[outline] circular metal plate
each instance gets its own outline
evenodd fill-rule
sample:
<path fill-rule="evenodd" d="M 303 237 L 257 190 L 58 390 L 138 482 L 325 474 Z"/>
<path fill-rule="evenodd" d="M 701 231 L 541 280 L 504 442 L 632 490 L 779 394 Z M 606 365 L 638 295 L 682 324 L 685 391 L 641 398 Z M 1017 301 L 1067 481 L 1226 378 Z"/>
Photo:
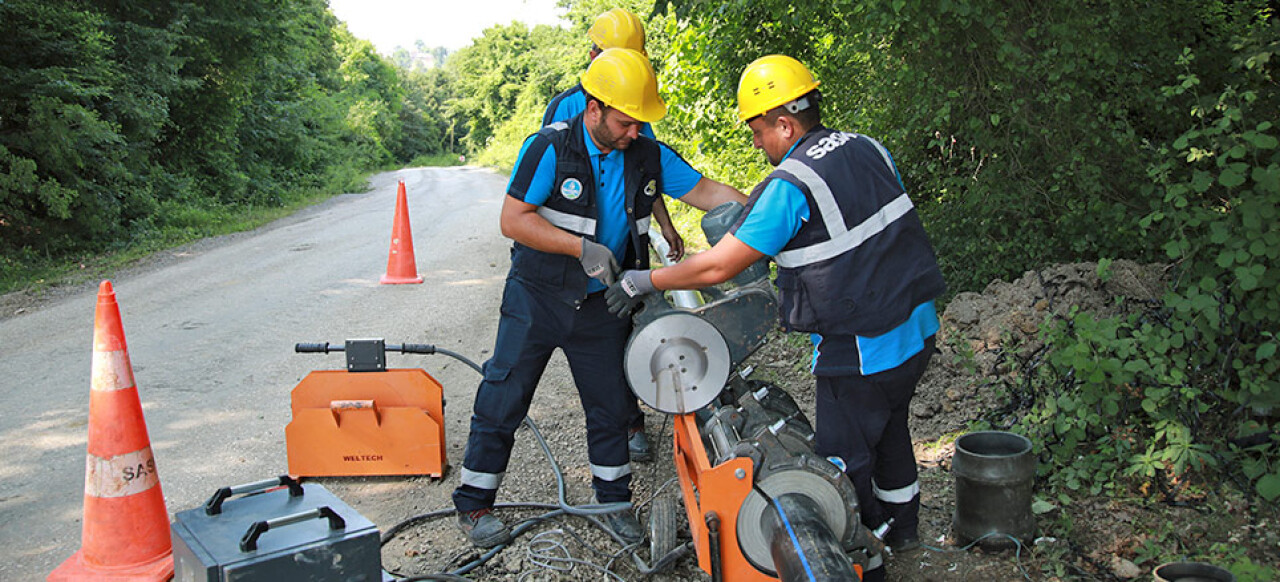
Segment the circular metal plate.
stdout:
<path fill-rule="evenodd" d="M 625 356 L 625 375 L 636 396 L 649 406 L 663 412 L 677 414 L 691 413 L 710 403 L 724 388 L 730 373 L 730 355 L 728 344 L 714 325 L 692 314 L 675 312 L 652 321 L 634 333 L 629 340 Z"/>
<path fill-rule="evenodd" d="M 770 498 L 793 492 L 803 494 L 819 505 L 823 518 L 837 539 L 843 539 L 845 530 L 849 525 L 849 517 L 843 498 L 834 486 L 820 475 L 801 469 L 773 473 L 757 484 Z M 744 500 L 739 510 L 737 522 L 737 537 L 742 554 L 760 571 L 774 577 L 777 571 L 769 546 L 769 541 L 762 530 L 761 521 L 767 502 L 754 488 Z"/>

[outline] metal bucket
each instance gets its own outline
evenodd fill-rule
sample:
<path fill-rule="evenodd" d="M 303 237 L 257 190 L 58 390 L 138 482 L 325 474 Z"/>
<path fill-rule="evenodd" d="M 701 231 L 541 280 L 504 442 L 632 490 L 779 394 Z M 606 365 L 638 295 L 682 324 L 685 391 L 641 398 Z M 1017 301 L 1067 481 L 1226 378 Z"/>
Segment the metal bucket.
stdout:
<path fill-rule="evenodd" d="M 1207 564 L 1192 562 L 1177 562 L 1173 563 L 1167 563 L 1157 567 L 1153 572 L 1154 579 L 1158 582 L 1236 582 L 1236 577 L 1228 571 L 1219 567 Z"/>
<path fill-rule="evenodd" d="M 1027 543 L 1033 539 L 1035 532 L 1034 516 L 1031 509 L 1036 462 L 1030 440 L 1023 436 L 1001 431 L 982 431 L 964 435 L 956 440 L 952 468 L 956 481 L 956 504 L 952 529 L 959 545 L 967 545 L 977 540 L 986 549 L 1000 549 L 1012 547 L 1016 544 L 1008 536 L 988 534 L 1006 534 Z"/>

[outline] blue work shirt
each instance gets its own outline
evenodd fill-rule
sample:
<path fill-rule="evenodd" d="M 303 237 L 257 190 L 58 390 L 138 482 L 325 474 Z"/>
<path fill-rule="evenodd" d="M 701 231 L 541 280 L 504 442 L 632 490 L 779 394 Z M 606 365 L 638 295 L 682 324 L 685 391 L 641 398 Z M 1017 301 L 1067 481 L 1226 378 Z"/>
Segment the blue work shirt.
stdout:
<path fill-rule="evenodd" d="M 825 338 L 819 334 L 811 334 L 814 350 L 810 370 L 817 375 L 869 375 L 895 368 L 923 349 L 927 338 L 937 333 L 940 326 L 934 302 L 928 301 L 916 307 L 904 323 L 884 334 L 874 337 L 852 336 L 830 336 Z M 810 209 L 804 193 L 796 186 L 784 180 L 772 179 L 765 186 L 751 211 L 733 235 L 756 251 L 771 257 L 780 252 L 810 217 Z M 790 157 L 798 142 L 786 154 L 783 159 Z"/>
<path fill-rule="evenodd" d="M 624 162 L 625 151 L 616 149 L 604 155 L 591 138 L 587 126 L 583 124 L 583 134 L 597 188 L 596 204 L 598 213 L 595 240 L 610 249 L 620 264 L 625 256 L 630 237 L 630 225 L 625 211 Z M 664 193 L 678 199 L 696 186 L 703 176 L 666 145 L 659 143 L 662 180 Z M 514 195 L 527 203 L 540 207 L 552 195 L 556 174 L 556 156 L 554 147 L 547 147 L 543 154 L 523 196 Z M 516 163 L 516 169 L 529 162 L 523 158 L 534 137 L 530 136 L 523 145 Z M 605 286 L 593 278 L 588 285 L 588 292 L 603 290 Z M 508 183 L 508 192 L 511 196 L 511 184 L 518 172 L 513 171 Z M 645 248 L 636 252 L 648 252 Z"/>

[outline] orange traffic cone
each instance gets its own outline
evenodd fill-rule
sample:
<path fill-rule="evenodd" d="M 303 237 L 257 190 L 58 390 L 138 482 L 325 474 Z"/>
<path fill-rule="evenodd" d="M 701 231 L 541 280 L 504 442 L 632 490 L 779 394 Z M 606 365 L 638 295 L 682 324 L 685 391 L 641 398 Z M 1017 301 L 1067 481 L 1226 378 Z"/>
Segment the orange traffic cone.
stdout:
<path fill-rule="evenodd" d="M 111 580 L 164 581 L 174 577 L 174 568 L 168 516 L 132 371 L 115 295 L 110 281 L 103 281 L 100 286 L 95 314 L 82 537 L 82 547 L 48 576 L 48 581 Z"/>
<path fill-rule="evenodd" d="M 419 284 L 423 282 L 422 278 L 417 276 L 410 224 L 408 214 L 406 192 L 404 182 L 400 180 L 398 191 L 390 249 L 386 273 L 380 279 L 381 284 Z"/>

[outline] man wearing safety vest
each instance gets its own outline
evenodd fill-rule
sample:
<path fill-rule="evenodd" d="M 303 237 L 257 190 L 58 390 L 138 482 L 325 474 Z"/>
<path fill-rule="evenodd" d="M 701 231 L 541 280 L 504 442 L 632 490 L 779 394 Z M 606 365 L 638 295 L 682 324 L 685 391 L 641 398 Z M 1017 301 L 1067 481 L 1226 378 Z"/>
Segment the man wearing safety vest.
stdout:
<path fill-rule="evenodd" d="M 629 503 L 631 472 L 627 444 L 630 407 L 635 398 L 625 382 L 623 358 L 632 323 L 610 315 L 603 295 L 621 264 L 635 270 L 648 268 L 647 231 L 654 199 L 662 192 L 705 211 L 730 200 L 745 203 L 747 198 L 733 188 L 704 177 L 667 146 L 639 134 L 640 124 L 661 119 L 668 109 L 658 95 L 656 79 L 648 59 L 636 50 L 613 48 L 600 53 L 581 78 L 587 98 L 585 111 L 570 120 L 549 125 L 525 141 L 509 182 L 500 217 L 502 234 L 513 239 L 511 266 L 504 289 L 494 356 L 484 364 L 484 378 L 477 391 L 459 486 L 453 493 L 460 528 L 476 546 L 491 547 L 510 541 L 510 530 L 491 511 L 509 461 L 515 431 L 527 413 L 539 380 L 553 351 L 559 347 L 567 358 L 585 413 L 592 485 L 599 503 Z M 611 529 L 630 544 L 645 536 L 632 510 L 626 509 L 603 515 Z"/>
<path fill-rule="evenodd" d="M 859 496 L 862 524 L 873 530 L 889 522 L 885 542 L 899 554 L 918 548 L 919 487 L 908 422 L 909 403 L 934 350 L 935 335 L 939 328 L 934 302 L 945 288 L 931 245 L 888 151 L 871 137 L 824 128 L 820 119 L 818 83 L 804 64 L 781 54 L 755 60 L 742 73 L 738 90 L 738 115 L 752 130 L 754 147 L 762 149 L 775 170 L 755 188 L 741 217 L 714 247 L 667 269 L 626 271 L 606 293 L 610 309 L 621 316 L 634 310 L 644 295 L 662 289 L 696 289 L 722 283 L 767 255 L 777 263 L 780 316 L 784 329 L 811 333 L 815 346 L 811 370 L 816 378 L 816 451 L 843 465 Z M 864 579 L 883 579 L 882 561 L 875 556 Z"/>
<path fill-rule="evenodd" d="M 638 16 L 624 8 L 614 8 L 598 16 L 587 33 L 593 43 L 588 56 L 592 61 L 603 51 L 610 48 L 626 48 L 635 50 L 647 57 L 643 25 Z M 586 101 L 584 92 L 580 83 L 558 95 L 549 103 L 543 118 L 543 127 L 561 121 L 568 121 L 586 109 Z M 674 227 L 662 197 L 658 196 L 653 204 L 652 215 L 669 247 L 668 258 L 677 262 L 684 255 L 684 241 Z M 633 400 L 628 445 L 631 461 L 646 462 L 652 460 L 652 454 L 644 428 L 644 417 L 638 405 Z M 643 123 L 639 130 L 640 135 L 656 139 L 650 123 Z"/>

